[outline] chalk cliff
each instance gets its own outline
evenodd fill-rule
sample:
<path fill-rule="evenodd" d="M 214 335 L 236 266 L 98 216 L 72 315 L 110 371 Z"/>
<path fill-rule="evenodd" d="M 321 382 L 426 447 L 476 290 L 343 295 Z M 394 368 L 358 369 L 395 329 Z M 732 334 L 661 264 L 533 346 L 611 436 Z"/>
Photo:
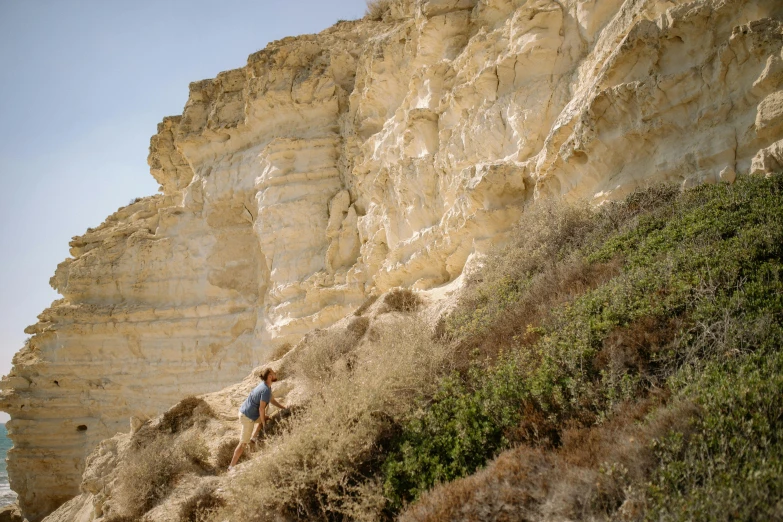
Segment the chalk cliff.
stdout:
<path fill-rule="evenodd" d="M 15 357 L 12 373 L 4 378 L 0 407 L 13 416 L 7 427 L 16 447 L 9 454 L 9 478 L 29 519 L 38 520 L 78 493 L 85 459 L 100 441 L 128 428 L 128 417 L 153 417 L 186 395 L 210 392 L 239 381 L 283 343 L 294 343 L 309 331 L 336 323 L 369 296 L 399 286 L 426 290 L 455 280 L 461 273 L 469 256 L 502 239 L 530 201 L 546 197 L 584 198 L 596 204 L 625 195 L 641 185 L 665 180 L 683 184 L 731 182 L 739 175 L 762 175 L 783 165 L 783 4 L 777 0 L 407 0 L 394 0 L 381 20 L 344 21 L 319 34 L 282 39 L 249 57 L 246 66 L 191 85 L 183 115 L 164 119 L 151 141 L 149 164 L 162 193 L 130 204 L 71 243 L 71 257 L 59 265 L 51 283 L 62 295 L 27 331 L 33 338 Z"/>

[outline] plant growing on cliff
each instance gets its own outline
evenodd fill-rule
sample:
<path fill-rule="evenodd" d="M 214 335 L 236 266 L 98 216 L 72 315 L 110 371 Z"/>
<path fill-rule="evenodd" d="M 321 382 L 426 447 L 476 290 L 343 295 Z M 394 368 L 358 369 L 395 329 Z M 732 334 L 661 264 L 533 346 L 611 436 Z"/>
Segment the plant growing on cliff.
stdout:
<path fill-rule="evenodd" d="M 163 414 L 158 423 L 147 423 L 131 436 L 132 455 L 120 469 L 112 496 L 115 501 L 117 517 L 138 517 L 145 513 L 169 495 L 178 479 L 185 474 L 192 473 L 199 475 L 214 474 L 215 470 L 209 462 L 210 454 L 208 446 L 196 429 L 208 418 L 214 418 L 215 414 L 209 405 L 203 399 L 191 396 L 182 400 Z"/>
<path fill-rule="evenodd" d="M 154 439 L 135 455 L 133 461 L 122 467 L 117 479 L 118 485 L 111 494 L 120 508 L 120 515 L 135 517 L 142 515 L 168 495 L 176 479 L 188 466 L 187 461 L 177 447 L 173 446 L 168 438 L 159 436 Z"/>
<path fill-rule="evenodd" d="M 225 505 L 225 500 L 220 497 L 216 492 L 216 485 L 213 483 L 208 483 L 200 486 L 180 507 L 179 520 L 182 522 L 205 522 L 217 513 L 219 509 Z"/>
<path fill-rule="evenodd" d="M 404 426 L 384 466 L 388 496 L 397 502 L 412 500 L 438 481 L 470 473 L 513 441 L 521 446 L 464 485 L 460 481 L 440 487 L 404 515 L 409 520 L 466 520 L 479 511 L 501 509 L 502 501 L 491 489 L 505 473 L 520 479 L 512 488 L 521 508 L 547 516 L 578 518 L 612 515 L 620 508 L 658 518 L 691 519 L 696 516 L 750 519 L 754 512 L 774 516 L 783 487 L 779 479 L 783 455 L 779 410 L 771 406 L 782 399 L 779 385 L 783 305 L 783 177 L 742 180 L 734 186 L 701 187 L 679 195 L 665 188 L 635 194 L 623 203 L 596 213 L 573 251 L 584 267 L 619 259 L 623 262 L 614 276 L 571 296 L 566 278 L 559 281 L 566 299 L 537 317 L 533 325 L 519 320 L 500 337 L 492 332 L 496 320 L 509 321 L 509 313 L 526 300 L 530 280 L 551 269 L 544 264 L 533 270 L 515 271 L 519 263 L 479 282 L 479 287 L 500 281 L 516 290 L 514 296 L 488 313 L 474 305 L 482 299 L 466 299 L 457 314 L 481 321 L 459 321 L 458 340 L 476 347 L 484 336 L 493 336 L 507 352 L 503 357 L 468 372 L 461 382 L 450 378 L 441 383 L 441 392 Z M 631 436 L 622 452 L 603 444 L 594 460 L 575 458 L 571 439 L 600 436 L 600 425 L 613 422 L 617 430 L 629 430 L 638 419 L 649 427 Z M 486 433 L 503 433 L 506 438 L 462 448 L 453 443 L 467 427 Z M 557 473 L 559 478 L 546 487 L 532 467 L 518 459 L 533 459 L 541 473 Z M 490 400 L 475 397 L 493 397 L 511 409 L 511 415 L 493 415 L 504 410 Z M 473 499 L 456 500 L 467 486 Z M 480 460 L 465 466 L 466 457 L 474 458 L 478 447 Z M 655 417 L 668 421 L 654 430 Z M 565 490 L 574 498 L 568 501 L 561 496 Z M 513 381 L 515 393 L 504 394 Z M 488 266 L 504 266 L 496 258 Z M 496 379 L 511 372 L 516 378 Z"/>
<path fill-rule="evenodd" d="M 393 289 L 385 295 L 383 300 L 384 310 L 390 312 L 396 312 L 409 313 L 417 311 L 422 306 L 422 300 L 416 293 L 409 289 Z"/>
<path fill-rule="evenodd" d="M 317 332 L 295 350 L 292 371 L 309 385 L 312 401 L 232 480 L 227 503 L 212 519 L 264 520 L 278 515 L 319 520 L 379 520 L 396 516 L 410 521 L 477 520 L 491 513 L 525 513 L 539 519 L 692 519 L 704 515 L 716 519 L 778 517 L 783 459 L 782 422 L 776 405 L 783 400 L 783 360 L 783 177 L 746 178 L 733 185 L 706 186 L 682 193 L 669 186 L 652 187 L 596 211 L 584 206 L 543 205 L 529 210 L 509 245 L 495 252 L 472 278 L 459 304 L 437 339 L 411 315 L 354 316 L 344 331 Z M 235 499 L 253 498 L 252 505 Z"/>
<path fill-rule="evenodd" d="M 389 12 L 393 0 L 367 0 L 367 7 L 365 13 L 365 17 L 370 20 L 381 21 L 385 15 Z"/>
<path fill-rule="evenodd" d="M 412 318 L 395 318 L 386 324 L 372 326 L 376 334 L 351 348 L 353 362 L 349 365 L 318 363 L 301 374 L 310 384 L 313 398 L 305 411 L 293 418 L 286 431 L 268 442 L 267 450 L 247 466 L 247 470 L 231 482 L 231 498 L 253 498 L 253 503 L 231 502 L 217 518 L 229 516 L 233 519 L 258 520 L 275 513 L 311 520 L 327 520 L 343 518 L 374 521 L 383 516 L 386 504 L 381 485 L 375 476 L 375 471 L 398 422 L 410 410 L 415 393 L 430 393 L 433 377 L 448 371 L 447 348 L 431 339 L 427 328 Z M 327 351 L 331 347 L 316 338 L 312 346 L 306 345 L 297 349 Z M 341 347 L 334 357 L 317 357 L 315 361 L 336 360 L 345 355 Z"/>

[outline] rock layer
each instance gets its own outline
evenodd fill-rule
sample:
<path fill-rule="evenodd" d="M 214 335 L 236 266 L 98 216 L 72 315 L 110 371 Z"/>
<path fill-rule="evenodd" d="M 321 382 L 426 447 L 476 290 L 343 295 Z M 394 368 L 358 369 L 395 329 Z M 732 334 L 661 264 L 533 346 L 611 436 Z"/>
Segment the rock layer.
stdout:
<path fill-rule="evenodd" d="M 776 0 L 698 0 L 691 2 L 652 0 L 396 0 L 381 21 L 342 22 L 320 34 L 283 39 L 250 56 L 246 66 L 193 84 L 182 116 L 165 118 L 151 142 L 149 164 L 162 193 L 119 210 L 99 227 L 72 241 L 71 257 L 59 266 L 51 284 L 63 295 L 27 331 L 34 336 L 14 360 L 14 369 L 3 381 L 2 408 L 13 416 L 8 428 L 16 446 L 9 456 L 9 476 L 26 516 L 35 521 L 77 493 L 86 455 L 99 441 L 127 428 L 127 417 L 155 415 L 187 394 L 211 392 L 240 379 L 281 344 L 294 342 L 311 330 L 335 323 L 368 296 L 398 286 L 428 289 L 457 279 L 469 256 L 501 240 L 528 204 L 540 197 L 584 198 L 596 204 L 625 195 L 642 185 L 666 180 L 684 185 L 733 181 L 737 175 L 762 174 L 783 167 L 783 4 Z"/>

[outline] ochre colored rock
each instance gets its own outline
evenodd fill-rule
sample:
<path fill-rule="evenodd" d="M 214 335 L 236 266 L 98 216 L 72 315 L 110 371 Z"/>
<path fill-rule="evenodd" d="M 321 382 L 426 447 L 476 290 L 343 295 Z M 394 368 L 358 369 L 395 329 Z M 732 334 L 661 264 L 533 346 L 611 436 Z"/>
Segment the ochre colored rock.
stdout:
<path fill-rule="evenodd" d="M 398 3 L 379 21 L 343 22 L 319 34 L 283 39 L 250 56 L 246 66 L 193 84 L 182 115 L 164 119 L 151 141 L 149 165 L 162 193 L 125 206 L 95 229 L 71 241 L 71 257 L 59 265 L 51 283 L 64 296 L 40 315 L 29 344 L 15 356 L 13 372 L 3 380 L 0 407 L 13 416 L 7 427 L 16 447 L 9 454 L 9 475 L 23 511 L 34 522 L 78 493 L 86 457 L 102 440 L 129 429 L 128 417 L 151 418 L 187 395 L 215 391 L 240 380 L 279 346 L 339 320 L 372 295 L 400 286 L 427 289 L 456 280 L 470 257 L 501 241 L 527 205 L 539 198 L 583 198 L 595 204 L 622 197 L 643 185 L 664 181 L 690 186 L 783 169 L 783 4 L 778 0 L 586 0 L 420 0 Z"/>
<path fill-rule="evenodd" d="M 0 522 L 23 522 L 24 518 L 18 505 L 12 504 L 0 508 Z"/>

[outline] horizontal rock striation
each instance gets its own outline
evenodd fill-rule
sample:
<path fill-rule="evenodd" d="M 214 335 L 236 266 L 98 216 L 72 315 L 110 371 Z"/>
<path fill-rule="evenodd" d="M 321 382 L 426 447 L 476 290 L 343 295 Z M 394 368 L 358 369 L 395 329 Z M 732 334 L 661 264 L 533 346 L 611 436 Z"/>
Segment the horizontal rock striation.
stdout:
<path fill-rule="evenodd" d="M 697 0 L 692 2 L 651 0 L 399 0 L 380 21 L 342 22 L 322 33 L 281 40 L 250 56 L 246 66 L 191 85 L 183 115 L 164 119 L 151 141 L 149 163 L 162 194 L 134 202 L 71 243 L 71 258 L 60 264 L 51 283 L 64 297 L 41 314 L 28 345 L 15 356 L 13 372 L 2 381 L 1 407 L 13 416 L 8 428 L 15 445 L 9 457 L 9 476 L 26 516 L 36 521 L 78 492 L 85 457 L 101 440 L 126 429 L 128 416 L 154 416 L 186 395 L 214 391 L 240 379 L 281 345 L 340 320 L 369 296 L 398 286 L 429 289 L 459 277 L 469 256 L 501 241 L 528 203 L 546 197 L 584 198 L 595 204 L 624 196 L 639 186 L 663 180 L 684 185 L 733 181 L 737 175 L 762 174 L 783 167 L 783 5 L 777 0 Z"/>

